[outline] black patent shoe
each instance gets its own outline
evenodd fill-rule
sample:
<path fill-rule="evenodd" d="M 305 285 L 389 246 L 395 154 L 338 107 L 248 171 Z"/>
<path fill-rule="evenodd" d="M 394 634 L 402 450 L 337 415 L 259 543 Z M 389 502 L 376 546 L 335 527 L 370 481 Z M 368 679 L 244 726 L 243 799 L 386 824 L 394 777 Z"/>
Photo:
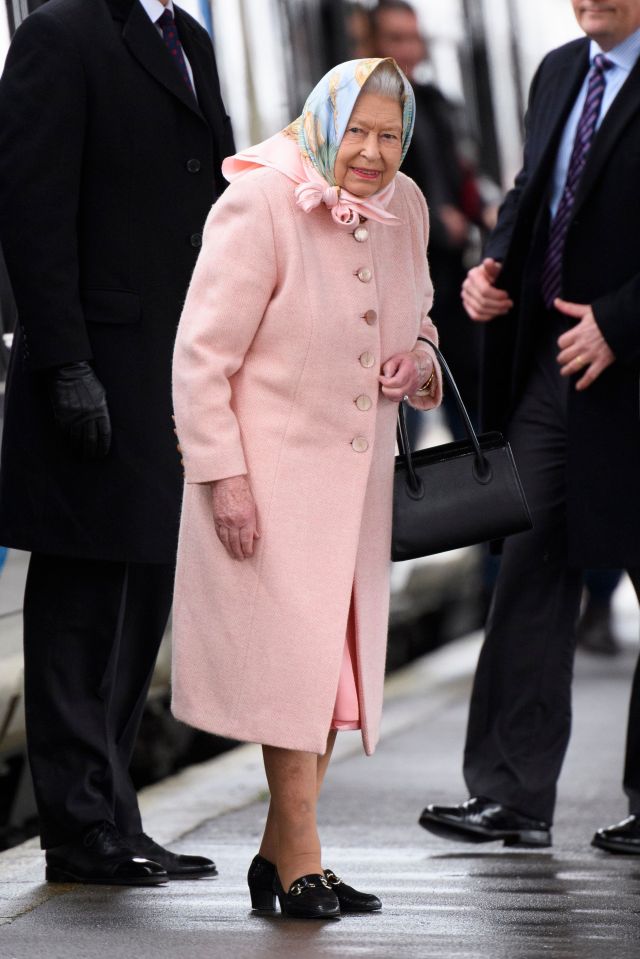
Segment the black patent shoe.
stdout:
<path fill-rule="evenodd" d="M 335 893 L 339 902 L 341 913 L 366 913 L 378 911 L 382 908 L 381 900 L 375 895 L 361 892 L 346 884 L 330 869 L 324 869 L 325 878 Z"/>
<path fill-rule="evenodd" d="M 473 797 L 465 802 L 455 806 L 428 805 L 423 811 L 419 819 L 420 826 L 440 837 L 457 841 L 476 843 L 495 841 L 503 841 L 505 846 L 516 846 L 534 848 L 545 848 L 551 845 L 551 824 L 533 819 L 489 799 L 481 797 Z"/>
<path fill-rule="evenodd" d="M 213 878 L 218 875 L 217 867 L 213 861 L 205 857 L 179 854 L 174 853 L 158 844 L 144 832 L 136 835 L 127 837 L 127 841 L 136 849 L 139 855 L 159 863 L 166 871 L 169 879 L 177 880 L 184 879 Z"/>
<path fill-rule="evenodd" d="M 276 908 L 276 895 L 274 889 L 274 883 L 276 870 L 275 865 L 259 854 L 254 857 L 249 869 L 247 878 L 251 899 L 252 909 L 261 912 L 274 912 Z M 341 913 L 373 912 L 378 911 L 382 908 L 382 903 L 376 896 L 360 892 L 347 885 L 330 869 L 325 869 L 324 874 L 325 878 L 338 898 Z"/>
<path fill-rule="evenodd" d="M 290 885 L 289 890 L 285 894 L 276 869 L 274 888 L 283 914 L 291 918 L 310 919 L 340 919 L 340 905 L 337 897 L 323 874 L 310 874 L 300 877 Z"/>
<path fill-rule="evenodd" d="M 167 871 L 158 863 L 141 856 L 111 823 L 100 823 L 87 831 L 79 841 L 46 850 L 46 878 L 48 882 L 118 885 L 157 885 L 168 882 Z"/>
<path fill-rule="evenodd" d="M 592 846 L 609 852 L 640 855 L 640 816 L 631 815 L 619 823 L 609 827 L 597 830 L 592 840 Z"/>

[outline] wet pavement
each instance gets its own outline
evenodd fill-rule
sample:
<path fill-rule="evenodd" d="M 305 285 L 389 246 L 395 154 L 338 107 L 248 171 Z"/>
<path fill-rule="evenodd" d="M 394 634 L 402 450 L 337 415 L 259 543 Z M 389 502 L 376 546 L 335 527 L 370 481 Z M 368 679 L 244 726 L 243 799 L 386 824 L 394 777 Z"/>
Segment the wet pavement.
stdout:
<path fill-rule="evenodd" d="M 528 852 L 503 849 L 499 844 L 468 846 L 435 838 L 416 825 L 424 803 L 466 798 L 460 771 L 470 667 L 478 645 L 468 641 L 446 652 L 447 664 L 440 671 L 421 662 L 393 681 L 384 739 L 375 757 L 344 756 L 331 768 L 321 806 L 324 862 L 353 884 L 381 895 L 383 913 L 322 924 L 252 916 L 244 876 L 257 845 L 266 807 L 264 796 L 245 804 L 261 788 L 255 752 L 238 753 L 246 766 L 234 770 L 232 757 L 207 764 L 205 770 L 167 786 L 156 806 L 149 805 L 149 820 L 158 838 L 182 833 L 172 848 L 213 856 L 220 868 L 220 879 L 177 883 L 151 890 L 61 886 L 48 887 L 41 882 L 42 862 L 31 844 L 0 861 L 0 955 L 4 959 L 53 959 L 206 957 L 319 959 L 325 957 L 488 959 L 636 959 L 640 954 L 640 857 L 612 856 L 589 847 L 594 830 L 627 814 L 620 786 L 627 702 L 636 650 L 630 641 L 622 655 L 611 659 L 579 655 L 576 671 L 574 734 L 561 781 L 552 849 Z M 343 734 L 342 753 L 357 745 L 357 734 Z M 239 808 L 224 811 L 225 789 Z M 460 669 L 451 668 L 457 654 Z"/>

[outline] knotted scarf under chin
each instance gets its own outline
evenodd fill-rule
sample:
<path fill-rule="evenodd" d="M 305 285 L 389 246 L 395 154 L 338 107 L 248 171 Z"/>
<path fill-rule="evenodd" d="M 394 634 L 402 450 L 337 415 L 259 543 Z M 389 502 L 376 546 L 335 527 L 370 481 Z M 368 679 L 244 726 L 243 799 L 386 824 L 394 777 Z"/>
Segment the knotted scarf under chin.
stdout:
<path fill-rule="evenodd" d="M 341 197 L 341 188 L 337 186 L 324 186 L 320 183 L 306 182 L 298 185 L 294 190 L 298 206 L 308 213 L 323 203 L 329 209 L 334 220 L 343 225 L 351 225 L 359 220 L 359 215 Z"/>
<path fill-rule="evenodd" d="M 392 214 L 388 212 L 386 208 L 392 197 L 395 189 L 395 180 L 381 191 L 370 198 L 359 198 L 337 185 L 332 186 L 324 179 L 319 174 L 309 162 L 303 160 L 304 179 L 297 185 L 294 191 L 298 205 L 307 213 L 323 204 L 328 208 L 334 221 L 343 226 L 350 226 L 358 223 L 361 216 L 391 225 L 398 225 L 401 221 Z"/>

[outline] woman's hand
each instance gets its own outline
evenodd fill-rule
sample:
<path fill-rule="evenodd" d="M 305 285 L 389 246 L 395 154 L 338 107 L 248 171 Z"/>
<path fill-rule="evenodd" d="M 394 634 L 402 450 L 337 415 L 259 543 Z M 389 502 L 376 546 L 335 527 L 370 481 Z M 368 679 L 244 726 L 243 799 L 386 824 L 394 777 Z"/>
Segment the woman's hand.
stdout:
<path fill-rule="evenodd" d="M 239 561 L 252 556 L 254 552 L 254 540 L 260 537 L 257 528 L 256 508 L 251 488 L 246 476 L 240 475 L 218 480 L 212 484 L 213 512 L 217 535 L 231 557 Z"/>
<path fill-rule="evenodd" d="M 399 403 L 405 395 L 410 396 L 416 393 L 429 379 L 434 367 L 432 358 L 426 351 L 417 349 L 411 352 L 397 354 L 391 357 L 383 364 L 382 373 L 379 377 L 382 393 L 389 399 Z"/>

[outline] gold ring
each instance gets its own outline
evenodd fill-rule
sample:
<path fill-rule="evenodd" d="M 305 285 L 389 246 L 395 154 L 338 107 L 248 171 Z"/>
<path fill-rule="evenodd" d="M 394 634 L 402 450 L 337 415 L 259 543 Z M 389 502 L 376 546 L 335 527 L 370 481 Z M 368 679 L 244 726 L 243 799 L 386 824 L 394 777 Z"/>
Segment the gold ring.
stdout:
<path fill-rule="evenodd" d="M 574 363 L 580 366 L 584 365 L 584 361 L 582 355 L 579 355 L 574 358 Z"/>

